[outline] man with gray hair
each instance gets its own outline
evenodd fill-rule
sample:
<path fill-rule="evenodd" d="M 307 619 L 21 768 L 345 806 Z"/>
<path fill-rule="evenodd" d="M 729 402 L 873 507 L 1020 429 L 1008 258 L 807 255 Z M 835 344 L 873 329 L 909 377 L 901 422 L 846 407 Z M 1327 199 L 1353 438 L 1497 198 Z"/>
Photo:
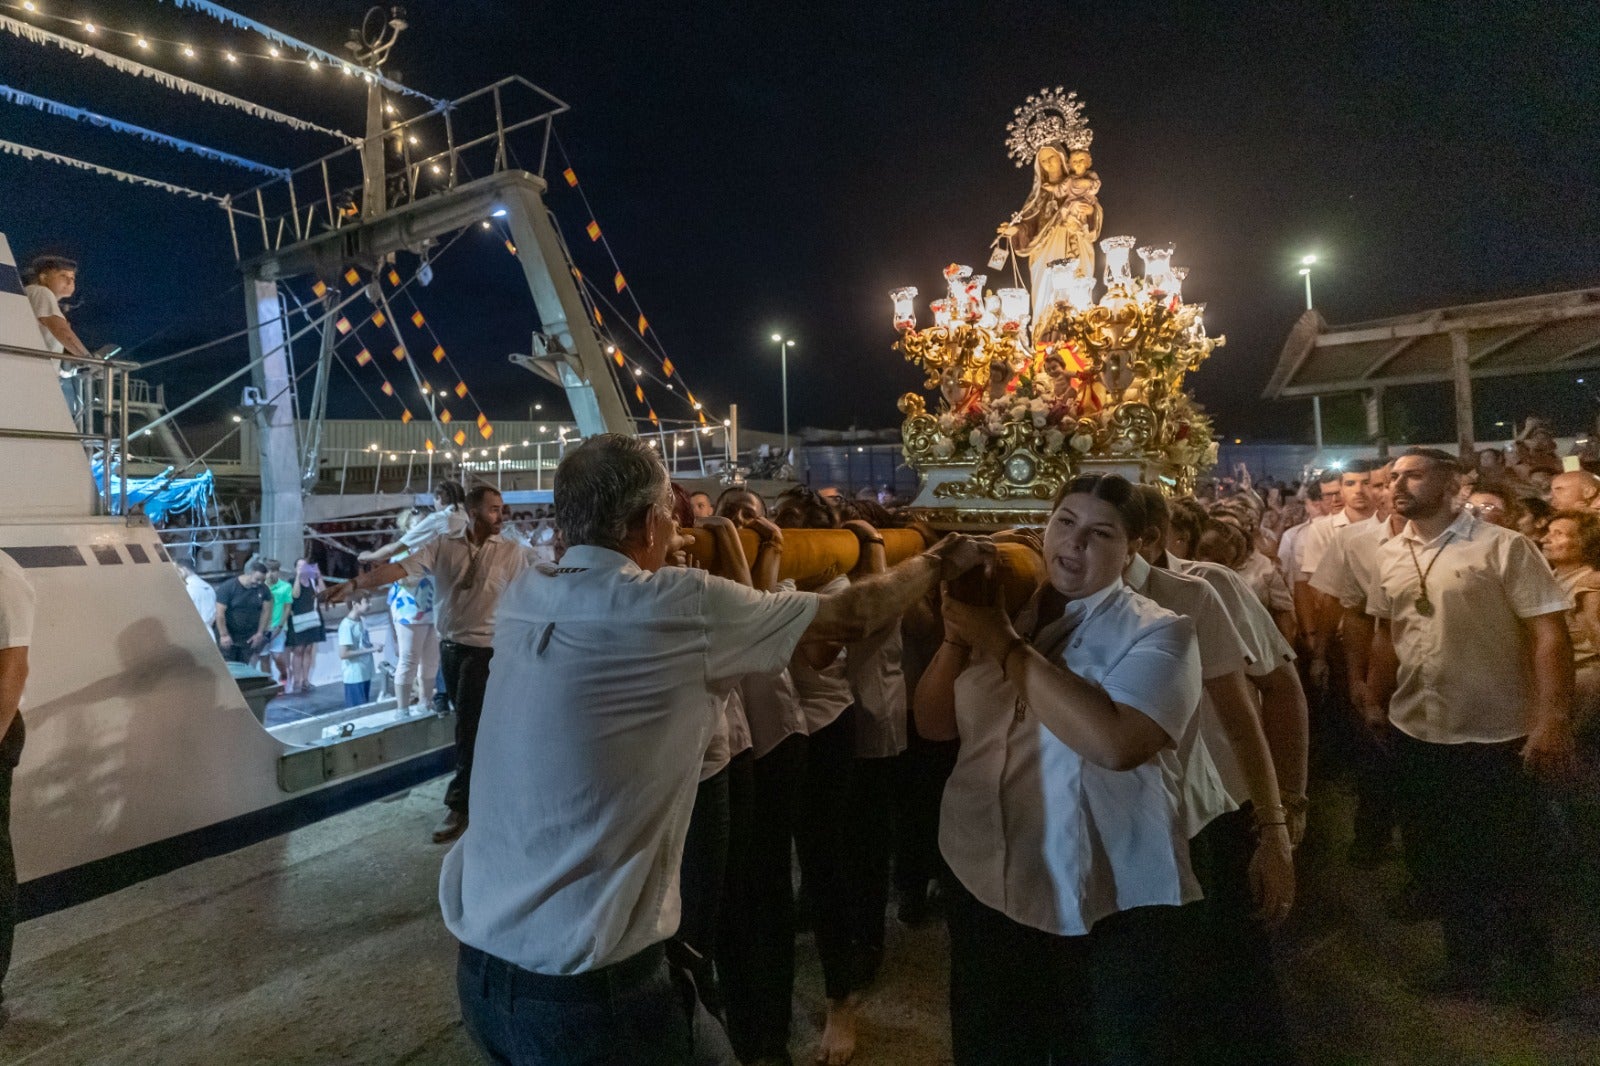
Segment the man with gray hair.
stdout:
<path fill-rule="evenodd" d="M 778 673 L 802 641 L 849 642 L 886 624 L 918 602 L 934 585 L 993 559 L 988 542 L 958 536 L 830 598 L 796 592 L 762 593 L 692 568 L 662 568 L 678 537 L 667 471 L 645 441 L 603 434 L 568 452 L 554 478 L 556 522 L 569 547 L 558 566 L 539 565 L 511 582 L 501 602 L 494 642 L 496 661 L 484 704 L 472 791 L 473 822 L 444 860 L 439 896 L 446 924 L 461 943 L 457 985 L 467 1029 L 489 1061 L 503 1063 L 734 1063 L 729 1043 L 667 955 L 681 916 L 678 875 L 701 763 L 725 696 L 745 675 Z"/>

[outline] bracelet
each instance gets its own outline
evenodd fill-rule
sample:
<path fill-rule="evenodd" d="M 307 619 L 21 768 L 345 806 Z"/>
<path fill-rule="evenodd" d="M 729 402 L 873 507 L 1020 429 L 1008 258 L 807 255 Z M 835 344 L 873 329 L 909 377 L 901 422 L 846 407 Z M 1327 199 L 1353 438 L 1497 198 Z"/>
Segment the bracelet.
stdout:
<path fill-rule="evenodd" d="M 1303 794 L 1286 794 L 1281 796 L 1282 804 L 1288 814 L 1304 814 L 1309 807 L 1309 799 Z"/>

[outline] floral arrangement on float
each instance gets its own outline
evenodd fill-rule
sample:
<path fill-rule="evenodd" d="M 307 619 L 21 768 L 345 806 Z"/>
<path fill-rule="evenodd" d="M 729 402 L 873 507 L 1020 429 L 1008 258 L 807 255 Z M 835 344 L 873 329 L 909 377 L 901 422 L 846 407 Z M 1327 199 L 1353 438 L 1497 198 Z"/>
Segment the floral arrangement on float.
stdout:
<path fill-rule="evenodd" d="M 1205 333 L 1203 304 L 1184 303 L 1182 292 L 1187 269 L 1171 265 L 1171 245 L 1139 246 L 1131 235 L 1098 239 L 1104 269 L 1097 274 L 1095 250 L 1102 222 L 1098 180 L 1088 150 L 1092 137 L 1075 95 L 1056 88 L 1031 97 L 1010 125 L 1008 145 L 1019 166 L 1033 164 L 1034 186 L 1024 206 L 999 228 L 989 269 L 1028 260 L 1029 288 L 1013 266 L 1014 285 L 988 289 L 988 277 L 958 263 L 944 268 L 944 295 L 928 303 L 932 324 L 918 326 L 914 286 L 892 291 L 893 325 L 902 335 L 896 347 L 926 374 L 925 388 L 937 391 L 936 410 L 917 392 L 900 399 L 906 459 L 924 476 L 918 509 L 955 508 L 954 519 L 1016 519 L 996 508 L 1036 509 L 1077 473 L 1099 470 L 1187 492 L 1199 470 L 1216 461 L 1209 420 L 1183 389 L 1184 378 L 1225 342 Z M 1143 267 L 1134 273 L 1134 253 Z"/>

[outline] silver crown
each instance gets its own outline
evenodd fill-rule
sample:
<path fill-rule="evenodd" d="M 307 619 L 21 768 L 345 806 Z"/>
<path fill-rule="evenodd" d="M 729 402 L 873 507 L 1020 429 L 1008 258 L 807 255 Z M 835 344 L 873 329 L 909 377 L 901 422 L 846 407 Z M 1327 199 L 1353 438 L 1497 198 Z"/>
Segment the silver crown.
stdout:
<path fill-rule="evenodd" d="M 1093 134 L 1082 114 L 1083 105 L 1074 92 L 1066 92 L 1059 86 L 1028 97 L 1024 105 L 1013 110 L 1016 117 L 1007 125 L 1007 151 L 1018 167 L 1031 165 L 1041 149 L 1047 146 L 1064 146 L 1070 151 L 1089 149 Z"/>

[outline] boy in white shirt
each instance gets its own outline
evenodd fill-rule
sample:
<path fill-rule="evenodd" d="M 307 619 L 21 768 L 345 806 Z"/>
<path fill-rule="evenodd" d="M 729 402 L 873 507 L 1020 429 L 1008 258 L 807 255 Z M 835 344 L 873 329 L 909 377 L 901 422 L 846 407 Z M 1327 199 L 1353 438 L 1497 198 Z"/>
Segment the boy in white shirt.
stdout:
<path fill-rule="evenodd" d="M 360 706 L 370 702 L 370 686 L 374 673 L 374 649 L 362 618 L 370 605 L 370 593 L 363 590 L 354 594 L 349 601 L 349 614 L 339 625 L 338 640 L 346 707 Z"/>

